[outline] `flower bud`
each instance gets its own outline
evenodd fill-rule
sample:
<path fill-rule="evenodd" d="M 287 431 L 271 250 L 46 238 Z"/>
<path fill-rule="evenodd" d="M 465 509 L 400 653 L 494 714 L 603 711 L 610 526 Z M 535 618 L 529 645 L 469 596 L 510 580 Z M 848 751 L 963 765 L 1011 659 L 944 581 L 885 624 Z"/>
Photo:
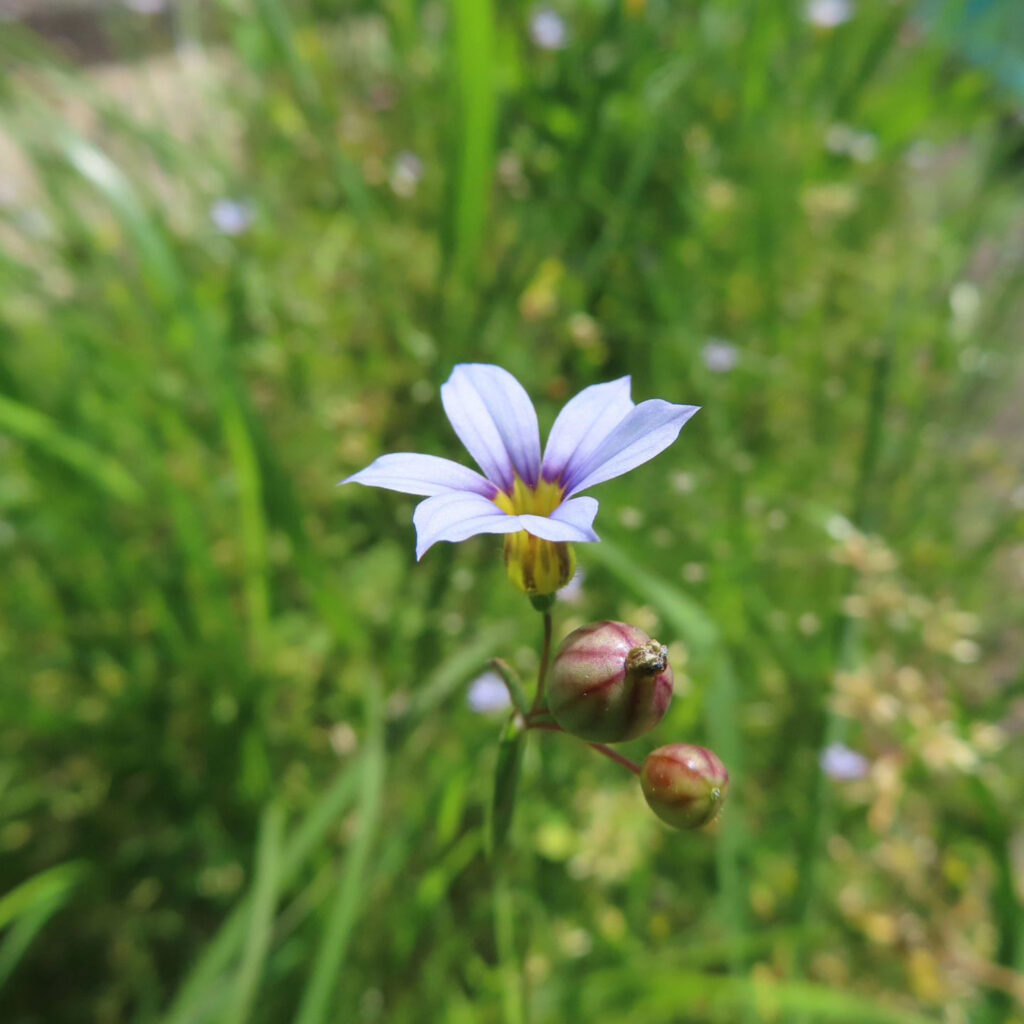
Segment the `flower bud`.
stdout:
<path fill-rule="evenodd" d="M 704 748 L 686 744 L 671 744 L 656 749 L 645 760 L 641 775 L 641 784 L 645 798 L 656 815 L 674 828 L 696 828 L 707 824 L 715 818 L 725 797 L 729 782 L 728 772 L 716 754 Z"/>
<path fill-rule="evenodd" d="M 638 737 L 656 726 L 669 706 L 673 692 L 673 673 L 668 664 L 666 648 L 639 629 L 620 622 L 604 621 L 580 627 L 565 638 L 552 664 L 549 679 L 548 708 L 555 720 L 566 732 L 592 742 L 620 742 Z"/>

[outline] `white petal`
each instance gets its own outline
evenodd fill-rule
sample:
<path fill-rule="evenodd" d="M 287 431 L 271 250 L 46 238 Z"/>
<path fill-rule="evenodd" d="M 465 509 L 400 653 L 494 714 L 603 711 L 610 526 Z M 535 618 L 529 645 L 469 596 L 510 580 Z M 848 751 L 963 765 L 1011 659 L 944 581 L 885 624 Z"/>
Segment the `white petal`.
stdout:
<path fill-rule="evenodd" d="M 634 407 L 630 394 L 631 377 L 627 376 L 614 381 L 588 387 L 575 396 L 563 407 L 551 429 L 545 449 L 542 472 L 546 480 L 564 479 L 572 474 L 573 467 L 584 464 L 609 434 L 628 414 Z"/>
<path fill-rule="evenodd" d="M 525 529 L 532 534 L 543 539 L 556 542 L 596 542 L 600 539 L 591 526 L 598 510 L 598 500 L 588 497 L 579 497 L 564 502 L 551 516 L 547 517 L 525 514 L 518 517 Z"/>
<path fill-rule="evenodd" d="M 418 561 L 432 545 L 439 541 L 460 541 L 479 534 L 501 534 L 515 532 L 524 528 L 517 516 L 509 516 L 490 501 L 481 495 L 453 492 L 430 497 L 418 505 L 414 511 L 413 521 L 417 531 L 416 557 Z"/>
<path fill-rule="evenodd" d="M 654 398 L 637 405 L 608 435 L 597 449 L 581 464 L 573 463 L 572 471 L 563 481 L 570 495 L 623 474 L 651 459 L 673 443 L 683 425 L 698 411 L 699 407 L 673 404 Z"/>
<path fill-rule="evenodd" d="M 492 498 L 496 493 L 496 487 L 475 471 L 444 458 L 418 453 L 394 453 L 379 457 L 371 465 L 342 481 L 342 485 L 352 482 L 398 491 L 402 493 L 429 496 L 456 491 L 474 493 Z"/>
<path fill-rule="evenodd" d="M 461 364 L 455 367 L 449 379 L 441 388 L 441 398 L 446 413 L 459 438 L 489 479 L 506 492 L 511 492 L 516 473 L 531 487 L 538 481 L 540 464 L 540 441 L 536 413 L 526 392 L 514 377 L 501 367 L 485 364 Z"/>

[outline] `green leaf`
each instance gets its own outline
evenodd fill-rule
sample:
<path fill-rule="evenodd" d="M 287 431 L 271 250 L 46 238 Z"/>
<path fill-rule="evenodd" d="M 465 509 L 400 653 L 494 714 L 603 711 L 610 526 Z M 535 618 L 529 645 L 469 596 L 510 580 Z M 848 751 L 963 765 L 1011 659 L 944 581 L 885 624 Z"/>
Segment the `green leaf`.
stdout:
<path fill-rule="evenodd" d="M 510 718 L 503 730 L 499 743 L 488 829 L 488 854 L 494 858 L 503 848 L 512 820 L 520 774 L 526 733 L 520 715 L 516 712 Z"/>
<path fill-rule="evenodd" d="M 491 662 L 492 667 L 501 677 L 508 689 L 514 705 L 524 717 L 529 713 L 530 705 L 523 683 L 513 668 L 505 660 L 495 657 Z"/>
<path fill-rule="evenodd" d="M 25 442 L 36 445 L 51 456 L 63 462 L 92 483 L 113 496 L 129 504 L 139 504 L 144 494 L 142 487 L 117 460 L 70 433 L 49 417 L 37 410 L 0 395 L 0 431 L 5 431 Z"/>
<path fill-rule="evenodd" d="M 336 892 L 330 908 L 312 970 L 295 1018 L 297 1024 L 318 1024 L 339 1019 L 337 1013 L 332 1014 L 331 998 L 337 986 L 353 931 L 367 894 L 372 867 L 370 857 L 379 829 L 385 772 L 385 758 L 382 701 L 378 688 L 372 685 L 367 688 L 366 703 L 367 725 L 359 805 L 359 828 L 342 865 Z"/>
<path fill-rule="evenodd" d="M 247 897 L 238 904 L 207 946 L 179 990 L 176 998 L 164 1019 L 164 1024 L 188 1024 L 205 1019 L 214 1000 L 214 995 L 221 989 L 223 976 L 245 943 L 251 917 L 252 897 Z M 335 780 L 303 820 L 281 854 L 278 885 L 281 891 L 290 886 L 320 847 L 329 830 L 350 807 L 357 796 L 361 761 L 357 761 L 340 772 Z"/>
<path fill-rule="evenodd" d="M 494 10 L 490 0 L 452 0 L 452 12 L 459 134 L 456 164 L 456 183 L 452 214 L 454 251 L 452 255 L 455 268 L 459 274 L 467 274 L 476 264 L 479 251 L 485 233 L 493 172 L 497 106 Z"/>
<path fill-rule="evenodd" d="M 35 938 L 54 914 L 65 905 L 87 869 L 81 862 L 71 862 L 44 871 L 27 880 L 0 898 L 0 929 L 10 925 L 0 945 L 0 989 L 4 985 Z"/>

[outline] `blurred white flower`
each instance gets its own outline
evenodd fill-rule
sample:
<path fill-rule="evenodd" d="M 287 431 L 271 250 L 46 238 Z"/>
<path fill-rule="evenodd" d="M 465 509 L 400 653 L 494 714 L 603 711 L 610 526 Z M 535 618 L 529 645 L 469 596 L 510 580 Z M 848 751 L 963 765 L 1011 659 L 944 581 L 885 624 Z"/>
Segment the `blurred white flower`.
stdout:
<path fill-rule="evenodd" d="M 739 362 L 739 351 L 737 347 L 729 342 L 718 339 L 711 339 L 704 346 L 702 350 L 702 357 L 705 365 L 708 370 L 715 373 L 727 373 L 733 370 Z"/>
<path fill-rule="evenodd" d="M 414 195 L 423 176 L 424 168 L 422 160 L 414 153 L 410 151 L 403 151 L 396 158 L 392 167 L 389 182 L 392 191 L 400 197 L 407 198 Z"/>
<path fill-rule="evenodd" d="M 954 334 L 961 340 L 965 339 L 970 333 L 976 323 L 981 304 L 981 293 L 975 284 L 969 281 L 960 281 L 955 284 L 950 292 L 949 301 L 953 322 L 952 326 Z"/>
<path fill-rule="evenodd" d="M 866 757 L 841 743 L 834 743 L 825 748 L 820 754 L 820 766 L 822 771 L 831 778 L 840 781 L 855 781 L 866 777 L 870 767 L 870 763 Z"/>
<path fill-rule="evenodd" d="M 245 232 L 249 227 L 252 221 L 252 211 L 248 204 L 233 199 L 223 198 L 214 202 L 210 209 L 210 218 L 215 227 L 225 235 L 236 236 Z"/>
<path fill-rule="evenodd" d="M 870 163 L 877 154 L 878 144 L 877 139 L 872 133 L 859 131 L 844 123 L 836 123 L 829 126 L 825 136 L 826 150 L 836 155 L 846 156 L 859 163 Z"/>
<path fill-rule="evenodd" d="M 145 15 L 155 15 L 160 13 L 167 8 L 167 0 L 122 0 L 123 5 L 133 12 Z"/>
<path fill-rule="evenodd" d="M 809 0 L 805 9 L 807 20 L 817 27 L 829 29 L 834 28 L 850 20 L 853 15 L 853 5 L 851 0 Z"/>
<path fill-rule="evenodd" d="M 568 45 L 568 31 L 565 21 L 558 13 L 551 9 L 546 8 L 537 11 L 531 19 L 530 28 L 530 35 L 535 45 L 542 49 L 549 50 L 562 50 Z"/>
<path fill-rule="evenodd" d="M 467 695 L 467 702 L 471 710 L 479 714 L 495 713 L 504 711 L 511 707 L 511 700 L 505 683 L 497 672 L 489 670 L 478 677 L 471 683 Z"/>

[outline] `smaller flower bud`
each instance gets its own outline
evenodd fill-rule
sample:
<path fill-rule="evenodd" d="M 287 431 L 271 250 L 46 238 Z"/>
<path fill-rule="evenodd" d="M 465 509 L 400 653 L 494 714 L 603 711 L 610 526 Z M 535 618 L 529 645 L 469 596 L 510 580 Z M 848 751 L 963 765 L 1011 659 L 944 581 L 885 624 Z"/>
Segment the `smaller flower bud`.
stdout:
<path fill-rule="evenodd" d="M 635 738 L 653 729 L 665 714 L 673 695 L 673 673 L 668 664 L 666 648 L 641 630 L 620 622 L 604 621 L 583 626 L 568 635 L 562 643 L 551 667 L 548 694 L 548 708 L 555 720 L 566 732 L 592 742 L 621 742 Z"/>
<path fill-rule="evenodd" d="M 656 815 L 674 828 L 698 828 L 711 822 L 717 815 L 727 792 L 729 781 L 728 773 L 718 756 L 706 748 L 685 744 L 671 744 L 656 749 L 645 760 L 641 775 L 641 784 L 645 798 Z"/>

